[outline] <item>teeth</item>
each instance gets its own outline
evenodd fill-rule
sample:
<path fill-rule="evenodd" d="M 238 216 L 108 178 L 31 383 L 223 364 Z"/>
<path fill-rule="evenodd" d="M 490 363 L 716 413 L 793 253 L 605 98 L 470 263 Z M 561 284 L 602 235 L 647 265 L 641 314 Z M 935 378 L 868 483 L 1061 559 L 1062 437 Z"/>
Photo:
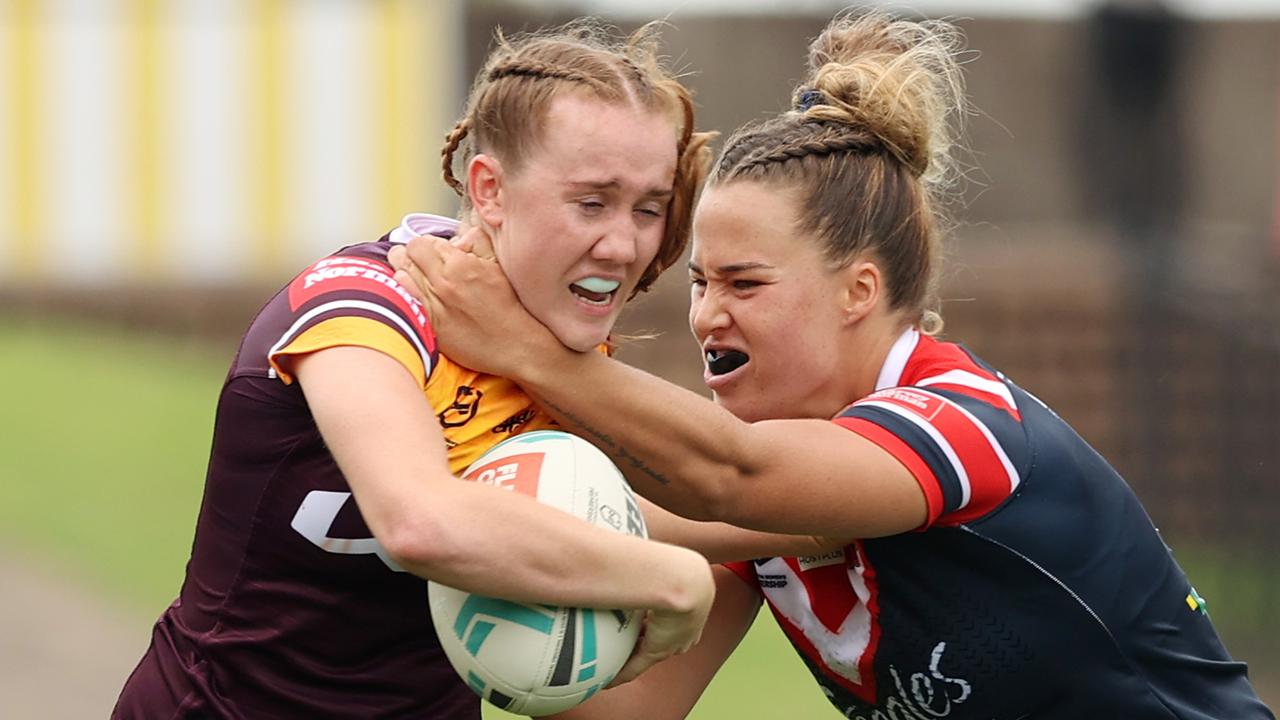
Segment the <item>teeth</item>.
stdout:
<path fill-rule="evenodd" d="M 579 287 L 590 292 L 607 294 L 612 292 L 618 288 L 620 284 L 618 280 L 611 280 L 595 277 L 588 277 L 573 283 Z"/>

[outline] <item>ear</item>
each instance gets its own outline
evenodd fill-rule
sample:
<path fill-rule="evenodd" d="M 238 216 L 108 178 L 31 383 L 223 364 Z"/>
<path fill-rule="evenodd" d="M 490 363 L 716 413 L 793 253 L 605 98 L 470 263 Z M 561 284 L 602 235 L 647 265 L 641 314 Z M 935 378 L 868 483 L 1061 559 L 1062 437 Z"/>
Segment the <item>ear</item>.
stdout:
<path fill-rule="evenodd" d="M 880 268 L 873 262 L 866 260 L 858 260 L 840 271 L 843 280 L 842 307 L 843 318 L 846 325 L 852 325 L 867 317 L 880 303 L 883 290 L 883 279 Z"/>
<path fill-rule="evenodd" d="M 474 212 L 478 217 L 482 225 L 495 230 L 500 228 L 505 218 L 503 186 L 504 178 L 502 165 L 495 157 L 480 153 L 474 156 L 467 165 L 467 192 Z"/>

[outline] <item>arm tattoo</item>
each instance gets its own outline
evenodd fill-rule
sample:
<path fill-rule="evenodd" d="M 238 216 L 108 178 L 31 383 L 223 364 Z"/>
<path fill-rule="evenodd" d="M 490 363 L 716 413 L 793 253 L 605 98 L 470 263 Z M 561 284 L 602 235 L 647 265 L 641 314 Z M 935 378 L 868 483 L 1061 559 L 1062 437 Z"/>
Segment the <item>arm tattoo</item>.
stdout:
<path fill-rule="evenodd" d="M 611 436 L 591 426 L 584 420 L 573 413 L 541 397 L 542 403 L 553 411 L 553 413 L 594 438 L 608 454 L 625 461 L 636 470 L 646 475 L 661 485 L 666 486 L 670 483 L 669 479 L 648 465 L 640 458 L 634 455 L 624 447 L 614 441 Z"/>

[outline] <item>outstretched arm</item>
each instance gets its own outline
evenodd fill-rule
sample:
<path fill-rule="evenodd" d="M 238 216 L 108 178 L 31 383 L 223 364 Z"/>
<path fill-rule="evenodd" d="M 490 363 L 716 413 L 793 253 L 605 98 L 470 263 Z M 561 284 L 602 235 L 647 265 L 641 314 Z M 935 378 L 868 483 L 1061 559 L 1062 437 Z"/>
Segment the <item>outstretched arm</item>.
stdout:
<path fill-rule="evenodd" d="M 851 541 L 847 539 L 764 532 L 742 528 L 727 523 L 689 520 L 664 509 L 640 496 L 638 500 L 645 518 L 650 538 L 695 550 L 712 563 L 721 563 L 779 556 L 817 556 L 843 547 Z"/>
<path fill-rule="evenodd" d="M 539 348 L 548 358 L 529 363 L 514 377 L 566 424 L 596 442 L 626 468 L 637 489 L 652 500 L 681 515 L 698 520 L 718 520 L 754 530 L 846 538 L 882 536 L 910 530 L 925 523 L 926 499 L 914 477 L 896 458 L 868 440 L 826 420 L 787 419 L 745 423 L 707 399 L 596 353 L 579 354 L 563 349 L 555 353 Z M 608 387 L 608 407 L 596 399 Z"/>
<path fill-rule="evenodd" d="M 405 265 L 402 253 L 392 257 L 404 282 L 423 291 L 444 352 L 472 367 L 515 379 L 568 427 L 586 436 L 615 458 L 638 492 L 673 512 L 693 519 L 716 520 L 755 530 L 843 538 L 882 536 L 910 530 L 925 523 L 927 507 L 923 490 L 908 469 L 886 451 L 865 438 L 825 420 L 790 419 L 745 423 L 705 398 L 597 353 L 578 353 L 567 349 L 520 305 L 498 265 L 435 238 L 417 238 L 407 249 L 419 271 Z"/>

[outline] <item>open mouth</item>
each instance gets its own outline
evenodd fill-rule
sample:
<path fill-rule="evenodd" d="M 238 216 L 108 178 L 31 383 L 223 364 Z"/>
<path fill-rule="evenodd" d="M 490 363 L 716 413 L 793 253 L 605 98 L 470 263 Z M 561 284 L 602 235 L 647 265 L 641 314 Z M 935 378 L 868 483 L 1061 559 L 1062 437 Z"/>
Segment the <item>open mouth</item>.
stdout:
<path fill-rule="evenodd" d="M 709 349 L 705 353 L 706 363 L 711 375 L 715 376 L 727 374 L 746 364 L 750 358 L 747 354 L 737 350 L 727 349 L 723 350 Z"/>
<path fill-rule="evenodd" d="M 595 277 L 589 277 L 572 283 L 569 287 L 570 291 L 583 301 L 589 304 L 602 306 L 607 305 L 611 302 L 620 284 L 617 280 L 611 280 Z"/>

